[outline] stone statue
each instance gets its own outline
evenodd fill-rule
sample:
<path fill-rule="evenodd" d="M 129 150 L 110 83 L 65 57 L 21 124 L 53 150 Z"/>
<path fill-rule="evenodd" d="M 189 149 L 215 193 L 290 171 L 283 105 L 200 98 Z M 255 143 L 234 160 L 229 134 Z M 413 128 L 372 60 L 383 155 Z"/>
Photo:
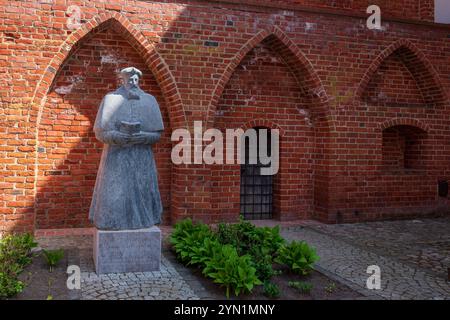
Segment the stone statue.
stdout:
<path fill-rule="evenodd" d="M 157 171 L 151 145 L 158 141 L 164 128 L 159 106 L 155 98 L 139 88 L 139 81 L 143 73 L 132 66 L 121 70 L 123 85 L 113 92 L 109 93 L 103 98 L 98 111 L 94 127 L 96 138 L 105 144 L 102 153 L 89 214 L 89 218 L 98 230 L 129 230 L 149 228 L 161 222 L 162 206 L 158 185 Z"/>

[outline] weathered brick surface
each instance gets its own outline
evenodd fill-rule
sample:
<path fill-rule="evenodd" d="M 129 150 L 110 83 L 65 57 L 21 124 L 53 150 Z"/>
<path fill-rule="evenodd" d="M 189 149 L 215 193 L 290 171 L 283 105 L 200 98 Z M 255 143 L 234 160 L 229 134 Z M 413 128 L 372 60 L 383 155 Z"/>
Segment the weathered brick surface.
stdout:
<path fill-rule="evenodd" d="M 450 128 L 448 91 L 450 87 L 450 28 L 419 22 L 433 20 L 432 1 L 373 1 L 381 6 L 383 16 L 394 18 L 383 22 L 383 30 L 371 31 L 365 27 L 367 1 L 264 1 L 258 6 L 244 4 L 256 1 L 185 1 L 116 1 L 112 4 L 93 1 L 77 1 L 81 11 L 81 27 L 71 30 L 67 25 L 67 1 L 48 0 L 44 1 L 0 1 L 0 232 L 39 228 L 88 227 L 87 213 L 101 149 L 91 130 L 100 98 L 116 86 L 115 71 L 126 65 L 134 64 L 145 72 L 143 87 L 158 97 L 167 130 L 156 150 L 166 223 L 188 216 L 207 221 L 235 220 L 239 212 L 239 166 L 174 166 L 170 160 L 170 132 L 176 128 L 191 128 L 194 120 L 202 120 L 207 127 L 230 128 L 263 126 L 281 129 L 281 169 L 275 180 L 275 214 L 280 219 L 316 218 L 328 222 L 372 220 L 448 213 L 448 201 L 437 195 L 437 180 L 450 178 Z M 403 23 L 396 18 L 412 20 Z"/>

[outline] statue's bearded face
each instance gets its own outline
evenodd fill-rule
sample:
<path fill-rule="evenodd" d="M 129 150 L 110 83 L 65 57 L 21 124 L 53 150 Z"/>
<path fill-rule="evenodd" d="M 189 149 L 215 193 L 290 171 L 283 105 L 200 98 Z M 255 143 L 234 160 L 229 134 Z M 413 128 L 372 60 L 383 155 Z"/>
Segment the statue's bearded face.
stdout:
<path fill-rule="evenodd" d="M 139 75 L 135 74 L 125 74 L 123 77 L 123 83 L 124 85 L 127 90 L 131 90 L 135 89 L 139 87 Z"/>

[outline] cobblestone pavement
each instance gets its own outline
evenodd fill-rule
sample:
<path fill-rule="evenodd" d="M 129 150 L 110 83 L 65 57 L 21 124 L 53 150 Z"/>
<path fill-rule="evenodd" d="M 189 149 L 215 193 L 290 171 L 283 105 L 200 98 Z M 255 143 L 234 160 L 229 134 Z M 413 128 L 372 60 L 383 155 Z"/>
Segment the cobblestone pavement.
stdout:
<path fill-rule="evenodd" d="M 81 290 L 76 298 L 84 300 L 156 300 L 198 300 L 199 298 L 189 285 L 177 271 L 169 260 L 162 256 L 161 270 L 158 272 L 146 272 L 111 274 L 97 275 L 94 271 L 92 255 L 92 236 L 66 236 L 62 237 L 42 237 L 37 239 L 41 247 L 48 249 L 64 248 L 69 256 L 68 265 L 80 265 L 81 273 Z"/>
<path fill-rule="evenodd" d="M 271 226 L 281 224 L 281 234 L 288 240 L 304 240 L 316 248 L 321 260 L 316 264 L 316 269 L 327 276 L 346 285 L 362 294 L 368 299 L 443 299 L 450 300 L 450 283 L 446 279 L 450 256 L 450 218 L 448 218 L 333 225 L 326 225 L 312 221 L 281 222 L 272 220 L 255 221 L 255 224 Z M 82 272 L 82 288 L 79 299 L 214 299 L 206 289 L 183 268 L 179 266 L 165 253 L 167 249 L 167 241 L 163 241 L 163 251 L 162 268 L 160 272 L 145 273 L 114 274 L 98 276 L 94 273 L 92 258 L 92 235 L 79 236 L 43 237 L 37 239 L 43 248 L 66 248 L 70 256 L 69 263 L 80 265 Z M 368 278 L 367 267 L 375 264 L 381 268 L 381 290 L 368 290 L 365 284 Z M 172 228 L 161 226 L 162 232 L 166 238 Z"/>
<path fill-rule="evenodd" d="M 170 262 L 163 257 L 160 272 L 141 272 L 118 274 L 112 274 L 98 275 L 94 272 L 83 272 L 81 285 L 82 291 L 82 299 L 85 300 L 117 300 L 131 299 L 134 300 L 198 300 L 198 297 L 184 280 L 172 266 Z"/>
<path fill-rule="evenodd" d="M 425 272 L 433 274 L 438 277 L 447 277 L 447 270 L 450 266 L 450 217 L 443 218 L 416 220 L 391 221 L 351 224 L 329 225 L 317 224 L 310 227 L 315 230 L 346 242 L 385 256 L 388 256 L 411 267 L 420 269 Z"/>
<path fill-rule="evenodd" d="M 450 299 L 450 284 L 439 271 L 443 271 L 443 264 L 439 270 L 439 263 L 444 264 L 448 255 L 449 246 L 429 246 L 436 250 L 430 261 L 423 257 L 417 264 L 414 260 L 408 261 L 408 256 L 413 255 L 420 246 L 428 243 L 426 239 L 433 244 L 442 242 L 448 234 L 449 229 L 444 227 L 448 221 L 431 221 L 422 222 L 430 226 L 430 231 L 424 226 L 416 228 L 413 221 L 386 222 L 380 223 L 367 223 L 355 225 L 330 225 L 314 224 L 307 226 L 298 226 L 283 228 L 282 235 L 289 240 L 304 240 L 316 248 L 321 259 L 317 264 L 317 269 L 326 275 L 373 299 Z M 381 268 L 381 290 L 369 290 L 366 286 L 366 282 L 370 274 L 366 273 L 367 267 L 375 264 Z"/>

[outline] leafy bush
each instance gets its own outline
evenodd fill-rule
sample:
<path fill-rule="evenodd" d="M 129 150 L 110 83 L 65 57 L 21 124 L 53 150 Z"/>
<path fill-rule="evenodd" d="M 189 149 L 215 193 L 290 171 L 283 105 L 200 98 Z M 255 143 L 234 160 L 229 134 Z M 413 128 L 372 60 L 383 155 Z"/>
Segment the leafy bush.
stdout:
<path fill-rule="evenodd" d="M 272 255 L 273 256 L 285 241 L 280 235 L 279 230 L 279 225 L 273 228 L 265 227 L 257 227 L 248 221 L 243 220 L 242 215 L 240 218 L 240 222 L 236 224 L 229 224 L 219 223 L 217 229 L 216 234 L 220 243 L 225 244 L 229 244 L 236 248 L 239 254 L 244 254 L 256 246 L 267 248 L 267 254 Z"/>
<path fill-rule="evenodd" d="M 33 236 L 29 234 L 25 234 L 21 235 L 9 235 L 0 240 L 0 298 L 7 298 L 21 292 L 24 288 L 24 284 L 18 280 L 18 276 L 23 270 L 23 268 L 31 262 L 30 252 L 32 248 L 37 246 L 37 244 L 34 240 Z"/>
<path fill-rule="evenodd" d="M 190 265 L 198 265 L 204 268 L 206 260 L 212 255 L 213 248 L 220 245 L 215 243 L 214 242 L 215 236 L 206 224 L 195 224 L 195 226 L 189 218 L 176 224 L 174 228 L 174 231 L 171 236 L 170 240 L 177 255 L 183 263 Z"/>
<path fill-rule="evenodd" d="M 171 239 L 179 239 L 183 238 L 187 234 L 194 230 L 195 226 L 190 218 L 188 218 L 179 222 L 174 225 L 174 229 L 171 235 Z"/>
<path fill-rule="evenodd" d="M 229 244 L 236 248 L 240 247 L 239 246 L 239 240 L 237 234 L 238 236 L 236 225 L 228 224 L 224 223 L 220 223 L 217 225 L 216 234 L 217 238 L 220 243 L 225 244 Z"/>
<path fill-rule="evenodd" d="M 7 274 L 7 273 L 0 272 L 0 299 L 11 297 L 23 291 L 24 287 L 24 286 L 23 282 L 19 281 L 16 276 L 12 276 Z"/>
<path fill-rule="evenodd" d="M 257 228 L 255 231 L 258 240 L 256 242 L 263 247 L 268 248 L 269 250 L 268 254 L 274 256 L 281 246 L 285 245 L 285 240 L 281 237 L 280 232 L 279 225 L 272 228 L 268 227 Z"/>
<path fill-rule="evenodd" d="M 281 246 L 278 252 L 278 257 L 276 258 L 276 262 L 283 264 L 289 267 L 292 271 L 301 275 L 308 275 L 313 268 L 313 264 L 318 261 L 319 257 L 316 253 L 315 249 L 309 246 L 306 242 L 302 241 L 300 242 L 294 241 L 286 246 Z"/>
<path fill-rule="evenodd" d="M 171 243 L 179 259 L 187 265 L 195 265 L 201 268 L 204 275 L 213 279 L 215 283 L 221 284 L 226 287 L 226 293 L 228 298 L 231 290 L 237 295 L 243 292 L 250 292 L 255 285 L 262 284 L 255 274 L 256 270 L 249 255 L 239 256 L 236 248 L 231 245 L 224 245 L 217 240 L 217 236 L 206 224 L 193 224 L 191 219 L 185 219 L 175 225 L 174 230 L 170 238 Z"/>
<path fill-rule="evenodd" d="M 250 254 L 252 258 L 253 265 L 256 269 L 257 275 L 259 279 L 264 280 L 270 279 L 274 274 L 272 267 L 274 257 L 279 248 L 283 245 L 284 240 L 280 235 L 278 226 L 273 228 L 265 227 L 257 227 L 247 221 L 243 220 L 242 215 L 240 218 L 240 222 L 236 224 L 229 224 L 219 223 L 216 232 L 217 238 L 221 244 L 228 244 L 233 246 L 237 250 L 239 255 Z"/>
<path fill-rule="evenodd" d="M 292 287 L 296 289 L 301 293 L 306 294 L 310 294 L 311 291 L 313 287 L 314 286 L 310 283 L 298 281 L 291 281 L 288 283 L 290 287 Z"/>
<path fill-rule="evenodd" d="M 273 269 L 273 257 L 269 253 L 269 249 L 265 247 L 253 246 L 248 252 L 252 258 L 253 266 L 255 267 L 258 278 L 264 281 L 269 279 L 276 274 Z"/>
<path fill-rule="evenodd" d="M 263 289 L 264 287 L 264 293 L 267 297 L 272 298 L 276 298 L 280 296 L 280 290 L 278 286 L 276 284 L 269 281 L 265 281 L 264 284 Z"/>
<path fill-rule="evenodd" d="M 64 256 L 64 250 L 60 249 L 58 250 L 43 250 L 44 256 L 51 272 L 53 271 L 53 269 L 59 262 Z"/>
<path fill-rule="evenodd" d="M 34 240 L 33 236 L 29 234 L 25 234 L 21 235 L 9 235 L 0 240 L 0 261 L 3 263 L 8 263 L 12 264 L 17 263 L 18 265 L 25 266 L 31 262 L 30 253 L 31 249 L 37 246 L 37 244 Z"/>
<path fill-rule="evenodd" d="M 263 283 L 256 277 L 256 270 L 252 265 L 251 258 L 249 255 L 239 256 L 236 249 L 230 245 L 223 245 L 219 250 L 215 251 L 212 257 L 206 261 L 206 266 L 203 271 L 203 274 L 215 280 L 213 281 L 226 287 L 226 295 L 228 299 L 231 289 L 237 297 L 242 292 L 246 293 L 252 291 L 255 285 L 259 285 Z"/>
<path fill-rule="evenodd" d="M 276 262 L 288 265 L 293 270 L 302 274 L 307 274 L 312 265 L 318 258 L 313 250 L 305 243 L 298 243 L 294 242 L 287 246 L 285 241 L 280 235 L 280 230 L 278 226 L 272 228 L 255 226 L 241 217 L 240 222 L 236 224 L 219 223 L 214 230 L 202 223 L 194 224 L 191 219 L 186 219 L 175 224 L 174 229 L 170 237 L 171 244 L 179 260 L 186 265 L 192 265 L 201 268 L 204 275 L 226 288 L 226 294 L 228 298 L 231 290 L 237 296 L 242 293 L 250 293 L 255 286 L 265 283 L 264 288 L 265 293 L 274 297 L 279 295 L 279 289 L 269 280 L 275 275 L 280 273 L 273 270 L 273 263 Z"/>

